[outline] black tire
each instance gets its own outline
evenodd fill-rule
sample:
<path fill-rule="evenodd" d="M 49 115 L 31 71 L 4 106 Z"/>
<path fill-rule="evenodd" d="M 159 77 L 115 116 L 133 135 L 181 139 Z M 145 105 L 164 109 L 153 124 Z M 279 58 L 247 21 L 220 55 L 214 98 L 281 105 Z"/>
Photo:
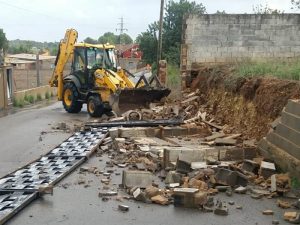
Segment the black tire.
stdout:
<path fill-rule="evenodd" d="M 104 111 L 104 106 L 100 98 L 101 97 L 97 95 L 93 95 L 89 97 L 87 103 L 87 108 L 88 112 L 91 117 L 101 117 L 103 115 Z"/>
<path fill-rule="evenodd" d="M 78 113 L 81 111 L 82 107 L 82 102 L 79 102 L 79 93 L 74 83 L 68 82 L 64 84 L 63 92 L 63 96 L 62 101 L 63 101 L 63 105 L 66 111 L 70 113 Z M 71 102 L 67 102 L 65 98 L 65 95 L 67 95 L 67 93 L 71 93 L 68 98 L 70 101 Z"/>

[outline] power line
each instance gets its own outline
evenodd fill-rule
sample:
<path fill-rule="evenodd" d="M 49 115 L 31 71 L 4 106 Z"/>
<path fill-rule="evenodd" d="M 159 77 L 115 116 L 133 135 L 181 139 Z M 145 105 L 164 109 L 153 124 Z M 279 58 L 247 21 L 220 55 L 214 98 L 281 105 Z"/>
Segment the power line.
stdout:
<path fill-rule="evenodd" d="M 23 11 L 30 12 L 28 13 L 38 14 L 43 16 L 48 17 L 52 19 L 62 20 L 61 19 L 61 18 L 54 17 L 50 15 L 36 11 L 29 9 L 17 6 L 13 4 L 8 3 L 0 0 L 0 3 L 7 6 Z"/>

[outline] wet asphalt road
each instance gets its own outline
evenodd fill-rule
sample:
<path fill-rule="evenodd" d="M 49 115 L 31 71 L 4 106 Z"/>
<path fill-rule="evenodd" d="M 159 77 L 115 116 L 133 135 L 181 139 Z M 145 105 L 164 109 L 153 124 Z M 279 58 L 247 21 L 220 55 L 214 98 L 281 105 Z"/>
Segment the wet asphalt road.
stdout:
<path fill-rule="evenodd" d="M 249 195 L 244 195 L 234 194 L 233 197 L 228 197 L 222 194 L 215 196 L 215 200 L 219 199 L 223 201 L 231 200 L 235 202 L 234 206 L 229 205 L 229 216 L 218 216 L 211 213 L 204 213 L 194 209 L 174 208 L 172 205 L 168 206 L 162 206 L 142 203 L 125 200 L 122 202 L 112 199 L 107 202 L 103 202 L 98 196 L 99 189 L 104 188 L 100 181 L 102 177 L 97 177 L 93 174 L 79 174 L 79 168 L 71 174 L 55 186 L 53 196 L 47 195 L 33 202 L 14 217 L 14 218 L 7 222 L 8 225 L 39 225 L 50 224 L 73 225 L 84 225 L 105 224 L 109 225 L 126 224 L 133 224 L 137 225 L 146 224 L 156 225 L 181 224 L 192 225 L 196 224 L 215 225 L 257 225 L 255 224 L 264 225 L 272 224 L 273 219 L 279 220 L 281 224 L 288 224 L 281 219 L 284 211 L 276 206 L 276 200 L 265 199 L 261 200 L 251 199 Z M 1 143 L 0 152 L 0 175 L 2 176 L 24 165 L 50 150 L 55 146 L 72 134 L 61 132 L 53 132 L 52 126 L 60 122 L 73 123 L 87 120 L 89 117 L 85 111 L 79 114 L 75 115 L 65 113 L 60 103 L 57 103 L 43 108 L 26 110 L 4 117 L 0 118 L 0 139 Z M 95 166 L 102 170 L 106 171 L 105 162 L 109 159 L 105 155 L 101 157 L 94 156 L 82 166 Z M 121 176 L 113 174 L 110 186 L 111 190 L 117 190 L 118 186 L 121 182 Z M 117 210 L 119 204 L 123 204 L 131 206 L 129 212 L 124 213 Z M 271 209 L 275 212 L 273 216 L 264 216 L 261 212 L 267 209 Z M 78 184 L 78 179 L 83 179 L 91 186 L 86 187 Z M 46 134 L 42 135 L 42 141 L 38 140 L 42 131 L 46 131 Z M 243 206 L 242 210 L 235 209 L 237 204 Z M 122 169 L 114 168 L 117 172 Z"/>

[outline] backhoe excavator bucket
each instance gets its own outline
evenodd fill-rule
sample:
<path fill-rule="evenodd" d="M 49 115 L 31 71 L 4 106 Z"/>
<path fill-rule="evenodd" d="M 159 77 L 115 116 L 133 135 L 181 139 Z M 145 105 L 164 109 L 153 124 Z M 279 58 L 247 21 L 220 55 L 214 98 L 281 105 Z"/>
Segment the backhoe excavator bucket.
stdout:
<path fill-rule="evenodd" d="M 113 95 L 111 97 L 110 103 L 112 107 L 113 111 L 120 115 L 121 114 L 129 110 L 136 109 L 144 107 L 144 108 L 148 108 L 150 103 L 159 101 L 163 98 L 168 96 L 170 94 L 171 90 L 167 88 L 161 87 L 142 87 L 140 88 L 129 89 L 124 89 Z"/>

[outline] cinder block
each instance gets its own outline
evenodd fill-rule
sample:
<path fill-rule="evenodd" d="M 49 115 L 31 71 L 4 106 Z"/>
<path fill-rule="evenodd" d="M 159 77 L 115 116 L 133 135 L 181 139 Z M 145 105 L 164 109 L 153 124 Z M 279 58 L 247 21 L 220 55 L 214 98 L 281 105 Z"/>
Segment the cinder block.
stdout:
<path fill-rule="evenodd" d="M 300 117 L 297 116 L 293 114 L 286 112 L 285 108 L 282 112 L 282 114 L 281 118 L 282 124 L 284 124 L 289 127 L 296 130 L 296 131 L 300 132 Z"/>
<path fill-rule="evenodd" d="M 299 146 L 300 146 L 300 132 L 297 131 L 281 123 L 279 123 L 276 127 L 274 131 L 277 134 L 286 139 L 291 141 L 293 143 Z"/>
<path fill-rule="evenodd" d="M 267 135 L 267 140 L 273 144 L 277 146 L 285 151 L 289 154 L 293 156 L 298 159 L 300 159 L 300 147 L 288 140 L 273 132 L 272 132 Z"/>
<path fill-rule="evenodd" d="M 283 171 L 288 172 L 289 172 L 291 176 L 298 177 L 296 178 L 300 179 L 300 160 L 297 159 L 286 152 L 282 149 L 279 148 L 266 140 L 266 138 L 264 138 L 259 142 L 258 147 L 260 151 L 264 157 L 269 159 L 273 159 L 276 163 Z"/>
<path fill-rule="evenodd" d="M 230 147 L 232 148 L 228 147 L 230 148 L 220 149 L 219 152 L 219 160 L 222 161 L 233 161 L 244 160 L 244 150 L 242 148 Z"/>
<path fill-rule="evenodd" d="M 297 100 L 289 100 L 287 106 L 285 107 L 285 111 L 289 113 L 293 114 L 300 117 L 300 102 Z M 300 51 L 300 48 L 299 49 Z"/>
<path fill-rule="evenodd" d="M 152 173 L 145 171 L 134 171 L 124 170 L 122 176 L 122 185 L 127 188 L 134 187 L 145 188 L 151 185 L 154 178 L 152 174 Z"/>

